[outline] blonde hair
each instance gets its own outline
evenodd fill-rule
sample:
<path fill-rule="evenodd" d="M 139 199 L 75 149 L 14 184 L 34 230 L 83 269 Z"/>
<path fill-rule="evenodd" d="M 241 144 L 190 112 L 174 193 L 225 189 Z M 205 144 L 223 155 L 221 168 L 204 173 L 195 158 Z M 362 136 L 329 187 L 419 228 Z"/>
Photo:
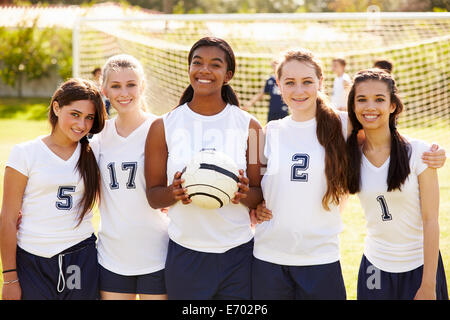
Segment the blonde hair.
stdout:
<path fill-rule="evenodd" d="M 142 65 L 139 60 L 132 56 L 127 54 L 119 54 L 111 57 L 107 60 L 102 68 L 101 78 L 100 81 L 103 88 L 105 88 L 108 80 L 109 73 L 112 71 L 118 71 L 122 69 L 130 69 L 134 71 L 137 75 L 140 81 L 145 89 L 146 83 L 146 79 L 144 69 Z M 141 106 L 143 111 L 147 111 L 148 107 L 146 99 L 145 90 L 141 97 Z"/>

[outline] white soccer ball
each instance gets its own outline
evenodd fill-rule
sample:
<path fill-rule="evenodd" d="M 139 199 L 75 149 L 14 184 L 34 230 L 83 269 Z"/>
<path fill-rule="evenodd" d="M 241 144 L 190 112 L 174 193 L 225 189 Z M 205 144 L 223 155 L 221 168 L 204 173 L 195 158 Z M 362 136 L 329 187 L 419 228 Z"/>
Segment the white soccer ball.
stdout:
<path fill-rule="evenodd" d="M 182 177 L 185 181 L 182 185 L 183 188 L 187 188 L 187 193 L 194 204 L 202 208 L 209 209 L 215 209 L 220 208 L 228 204 L 234 196 L 234 194 L 238 189 L 237 183 L 239 182 L 239 171 L 237 166 L 233 160 L 225 154 L 214 149 L 203 149 L 196 154 L 183 170 Z"/>

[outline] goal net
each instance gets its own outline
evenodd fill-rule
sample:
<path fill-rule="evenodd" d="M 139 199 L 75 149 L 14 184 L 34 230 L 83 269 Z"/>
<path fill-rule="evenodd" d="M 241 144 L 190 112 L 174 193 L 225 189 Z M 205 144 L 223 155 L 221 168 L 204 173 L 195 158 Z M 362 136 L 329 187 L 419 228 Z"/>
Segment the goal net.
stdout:
<path fill-rule="evenodd" d="M 375 59 L 382 58 L 393 62 L 395 76 L 405 109 L 398 123 L 406 134 L 432 142 L 436 141 L 445 146 L 450 142 L 450 85 L 450 13 L 376 13 L 337 14 L 333 13 L 323 14 L 179 15 L 156 15 L 150 18 L 140 19 L 126 18 L 118 20 L 79 19 L 73 34 L 73 75 L 90 79 L 93 67 L 102 66 L 107 58 L 115 54 L 128 53 L 138 58 L 145 67 L 147 79 L 146 97 L 150 111 L 158 115 L 167 112 L 177 105 L 180 96 L 188 84 L 187 55 L 193 43 L 205 36 L 215 36 L 225 39 L 233 48 L 237 61 L 237 72 L 230 84 L 238 94 L 241 104 L 250 100 L 252 96 L 261 91 L 265 81 L 272 72 L 271 62 L 280 52 L 293 47 L 303 47 L 311 50 L 321 59 L 325 76 L 324 85 L 326 93 L 331 94 L 334 76 L 331 70 L 332 58 L 343 57 L 347 61 L 346 71 L 351 77 L 360 69 L 372 67 Z M 249 110 L 264 124 L 267 118 L 268 100 L 267 95 Z"/>

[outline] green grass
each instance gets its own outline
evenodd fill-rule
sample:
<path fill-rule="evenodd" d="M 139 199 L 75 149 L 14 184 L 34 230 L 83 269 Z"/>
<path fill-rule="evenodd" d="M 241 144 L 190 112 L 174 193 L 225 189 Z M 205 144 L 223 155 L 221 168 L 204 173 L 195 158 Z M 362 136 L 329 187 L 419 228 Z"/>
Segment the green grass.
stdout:
<path fill-rule="evenodd" d="M 42 120 L 47 119 L 47 112 L 48 104 L 50 100 L 49 98 L 3 98 L 3 96 L 0 100 L 0 118 L 11 119 L 34 120 Z"/>
<path fill-rule="evenodd" d="M 343 215 L 343 219 L 345 227 L 344 232 L 340 235 L 341 251 L 341 262 L 348 299 L 356 299 L 356 284 L 359 265 L 363 250 L 365 233 L 365 223 L 361 207 L 356 196 L 351 196 L 346 205 Z M 3 181 L 4 167 L 10 151 L 13 145 L 20 142 L 32 139 L 39 135 L 47 134 L 49 131 L 49 126 L 46 121 L 29 121 L 13 119 L 9 120 L 4 119 L 0 119 L 0 179 Z M 440 245 L 442 256 L 447 274 L 450 277 L 450 166 L 449 159 L 444 168 L 439 170 L 440 188 L 440 194 L 441 198 L 440 207 L 440 226 L 441 230 Z M 424 133 L 424 137 L 433 137 L 448 151 L 450 151 L 449 127 L 443 131 L 437 131 L 431 128 Z M 95 211 L 94 218 L 94 224 L 96 231 L 99 223 L 99 214 Z M 3 182 L 0 182 L 0 195 L 3 195 Z M 419 138 L 414 132 L 408 132 L 409 135 Z M 0 286 L 3 280 L 0 279 Z M 2 199 L 0 198 L 0 206 Z"/>

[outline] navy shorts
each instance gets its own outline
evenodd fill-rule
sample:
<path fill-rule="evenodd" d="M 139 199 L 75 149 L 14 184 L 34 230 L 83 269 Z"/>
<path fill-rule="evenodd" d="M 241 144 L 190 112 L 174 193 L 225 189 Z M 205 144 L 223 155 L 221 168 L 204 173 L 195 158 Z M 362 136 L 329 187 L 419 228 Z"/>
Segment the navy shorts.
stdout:
<path fill-rule="evenodd" d="M 73 246 L 50 258 L 41 257 L 30 253 L 18 247 L 16 256 L 18 277 L 20 282 L 23 300 L 95 300 L 99 298 L 98 280 L 99 278 L 99 265 L 97 259 L 96 238 L 93 233 L 92 236 Z"/>
<path fill-rule="evenodd" d="M 191 250 L 180 245 L 171 240 L 169 242 L 165 271 L 166 285 L 169 299 L 182 300 L 194 299 L 197 300 L 205 300 L 240 299 L 247 300 L 251 299 L 251 270 L 253 246 L 253 239 L 248 242 L 231 249 L 223 253 L 208 253 Z"/>
<path fill-rule="evenodd" d="M 166 294 L 164 275 L 164 269 L 148 274 L 128 276 L 126 275 L 121 275 L 108 270 L 100 265 L 100 291 L 123 293 L 140 294 Z"/>
<path fill-rule="evenodd" d="M 413 270 L 399 273 L 392 273 L 383 271 L 377 268 L 363 255 L 361 262 L 358 276 L 357 295 L 357 300 L 413 300 L 421 284 L 423 271 L 423 265 Z M 438 264 L 436 278 L 436 296 L 437 300 L 448 300 L 448 294 L 445 273 L 441 255 L 439 252 Z"/>
<path fill-rule="evenodd" d="M 333 263 L 327 264 L 307 266 L 290 266 L 280 265 L 254 258 L 253 261 L 252 285 L 253 299 L 258 300 L 346 300 L 346 291 L 339 260 Z"/>

